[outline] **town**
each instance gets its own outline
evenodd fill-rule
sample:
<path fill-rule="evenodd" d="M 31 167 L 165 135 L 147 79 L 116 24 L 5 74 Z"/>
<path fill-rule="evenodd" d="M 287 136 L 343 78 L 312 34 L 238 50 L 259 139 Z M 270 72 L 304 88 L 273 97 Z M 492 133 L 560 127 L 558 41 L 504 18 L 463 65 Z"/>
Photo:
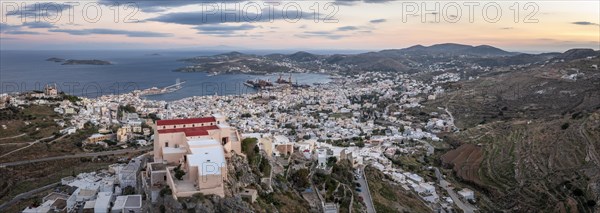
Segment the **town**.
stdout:
<path fill-rule="evenodd" d="M 275 174 L 310 170 L 311 175 L 332 173 L 333 164 L 347 162 L 354 179 L 347 193 L 353 193 L 352 200 L 344 202 L 332 198 L 328 183 L 325 189 L 313 180 L 301 187 L 303 196 L 311 205 L 312 211 L 335 212 L 351 209 L 354 202 L 363 207 L 353 207 L 366 212 L 374 212 L 378 203 L 374 204 L 366 173 L 374 168 L 386 176 L 389 182 L 417 196 L 419 201 L 431 211 L 453 212 L 456 207 L 468 212 L 476 208 L 471 203 L 475 202 L 474 192 L 466 188 L 458 191 L 445 181 L 438 169 L 426 163 L 437 147 L 444 146 L 436 133 L 459 131 L 454 125 L 452 115 L 440 108 L 430 114 L 416 113 L 423 102 L 444 94 L 444 90 L 436 82 L 457 76 L 438 76 L 431 85 L 411 79 L 406 75 L 389 75 L 369 72 L 346 78 L 334 78 L 331 83 L 309 87 L 281 87 L 256 93 L 230 96 L 209 96 L 193 97 L 171 102 L 146 100 L 140 91 L 118 95 L 108 95 L 93 99 L 60 100 L 56 86 L 48 85 L 43 92 L 3 96 L 3 107 L 22 107 L 28 105 L 55 105 L 53 110 L 65 119 L 54 119 L 62 128 L 58 133 L 64 135 L 73 134 L 92 125 L 98 130 L 80 143 L 88 152 L 133 147 L 141 148 L 153 146 L 152 150 L 122 163 L 113 164 L 103 169 L 62 178 L 60 185 L 66 187 L 52 192 L 35 205 L 26 207 L 22 212 L 144 212 L 155 207 L 168 212 L 181 210 L 181 205 L 165 205 L 165 193 L 176 199 L 206 195 L 247 198 L 251 202 L 272 190 Z M 236 155 L 245 156 L 251 163 L 255 146 L 259 150 L 262 173 L 260 193 L 254 185 L 236 184 L 240 188 L 232 189 L 228 181 L 231 159 Z"/>

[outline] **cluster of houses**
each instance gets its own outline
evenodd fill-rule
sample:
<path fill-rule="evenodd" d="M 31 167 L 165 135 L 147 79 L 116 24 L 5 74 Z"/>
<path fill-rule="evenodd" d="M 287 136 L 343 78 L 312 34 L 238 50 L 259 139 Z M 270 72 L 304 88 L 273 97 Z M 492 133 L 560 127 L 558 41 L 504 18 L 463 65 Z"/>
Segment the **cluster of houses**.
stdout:
<path fill-rule="evenodd" d="M 97 213 L 137 213 L 142 212 L 142 195 L 138 194 L 129 194 L 138 190 L 138 174 L 142 166 L 142 161 L 140 156 L 125 164 L 116 164 L 110 165 L 108 169 L 95 172 L 85 173 L 81 173 L 75 176 L 69 176 L 61 179 L 61 184 L 64 191 L 56 191 L 51 193 L 43 198 L 41 205 L 34 207 L 28 207 L 23 210 L 24 213 L 70 212 Z"/>

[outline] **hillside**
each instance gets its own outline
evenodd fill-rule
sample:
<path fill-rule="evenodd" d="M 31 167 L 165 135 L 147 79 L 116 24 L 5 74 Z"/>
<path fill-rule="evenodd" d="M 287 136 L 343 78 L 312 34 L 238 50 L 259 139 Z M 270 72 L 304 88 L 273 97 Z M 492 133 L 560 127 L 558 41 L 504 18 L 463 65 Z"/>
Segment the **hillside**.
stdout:
<path fill-rule="evenodd" d="M 393 49 L 355 54 L 320 55 L 302 51 L 289 54 L 280 54 L 258 55 L 236 52 L 232 52 L 209 56 L 202 56 L 181 60 L 190 64 L 175 71 L 184 72 L 234 73 L 246 73 L 255 74 L 285 72 L 321 72 L 347 74 L 369 71 L 411 73 L 441 69 L 447 67 L 466 70 L 481 69 L 477 66 L 499 66 L 532 63 L 549 59 L 545 57 L 516 57 L 519 53 L 510 52 L 487 45 L 474 46 L 459 44 L 446 43 L 429 46 L 418 45 L 402 49 Z"/>
<path fill-rule="evenodd" d="M 483 211 L 544 212 L 598 212 L 600 209 L 597 204 L 600 199 L 600 139 L 600 72 L 596 67 L 600 62 L 598 54 L 593 51 L 569 51 L 548 62 L 513 70 L 495 71 L 482 74 L 479 79 L 468 81 L 459 81 L 448 86 L 453 89 L 444 97 L 429 104 L 433 106 L 447 107 L 455 117 L 455 122 L 461 131 L 447 136 L 449 140 L 458 141 L 455 148 L 441 157 L 442 164 L 449 168 L 457 179 L 476 188 L 484 197 L 479 201 Z"/>

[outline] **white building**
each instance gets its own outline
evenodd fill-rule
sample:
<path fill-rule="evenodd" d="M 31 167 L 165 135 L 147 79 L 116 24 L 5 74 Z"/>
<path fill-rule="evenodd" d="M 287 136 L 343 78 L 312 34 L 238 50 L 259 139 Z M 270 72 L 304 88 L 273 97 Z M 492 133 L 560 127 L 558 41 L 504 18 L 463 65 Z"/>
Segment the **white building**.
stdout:
<path fill-rule="evenodd" d="M 97 199 L 94 206 L 94 213 L 108 213 L 112 199 L 112 192 L 99 192 L 97 196 Z"/>
<path fill-rule="evenodd" d="M 111 213 L 139 213 L 141 212 L 142 202 L 142 196 L 140 195 L 128 195 L 126 196 L 120 196 L 116 197 L 114 204 L 111 210 Z"/>
<path fill-rule="evenodd" d="M 467 200 L 474 200 L 475 198 L 474 192 L 471 190 L 467 188 L 463 188 L 462 190 L 457 193 L 464 199 Z"/>

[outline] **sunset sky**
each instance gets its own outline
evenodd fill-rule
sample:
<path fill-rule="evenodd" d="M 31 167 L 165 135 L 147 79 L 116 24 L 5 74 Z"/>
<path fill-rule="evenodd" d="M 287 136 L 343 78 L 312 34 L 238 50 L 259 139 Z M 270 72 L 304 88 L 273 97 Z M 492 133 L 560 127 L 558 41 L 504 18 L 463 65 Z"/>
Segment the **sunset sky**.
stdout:
<path fill-rule="evenodd" d="M 34 1 L 1 1 L 0 44 L 1 50 L 18 49 L 171 49 L 206 49 L 226 47 L 245 49 L 283 49 L 306 50 L 322 49 L 341 50 L 375 50 L 407 47 L 418 44 L 427 45 L 439 43 L 460 43 L 474 45 L 488 44 L 512 51 L 532 52 L 563 51 L 572 48 L 600 48 L 600 1 L 540 1 L 527 4 L 527 1 L 467 2 L 439 1 L 435 2 L 370 0 L 340 1 L 283 1 L 275 3 L 230 1 L 226 4 L 195 1 L 148 0 L 129 5 L 122 4 L 131 1 L 101 0 L 96 2 L 90 1 L 63 1 L 42 3 Z M 115 2 L 122 3 L 119 7 L 112 6 Z"/>

